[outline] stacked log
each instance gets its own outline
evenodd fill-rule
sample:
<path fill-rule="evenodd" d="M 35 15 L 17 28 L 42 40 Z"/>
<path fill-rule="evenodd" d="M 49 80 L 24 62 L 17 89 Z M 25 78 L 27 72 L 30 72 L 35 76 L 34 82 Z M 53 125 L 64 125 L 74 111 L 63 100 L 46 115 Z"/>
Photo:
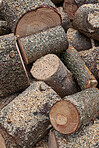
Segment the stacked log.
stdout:
<path fill-rule="evenodd" d="M 6 21 L 2 20 L 0 20 L 0 36 L 7 34 L 10 34 L 11 32 L 10 28 L 8 26 Z"/>
<path fill-rule="evenodd" d="M 92 4 L 99 3 L 99 0 L 75 0 L 75 1 L 78 6 L 79 7 L 85 4 Z"/>

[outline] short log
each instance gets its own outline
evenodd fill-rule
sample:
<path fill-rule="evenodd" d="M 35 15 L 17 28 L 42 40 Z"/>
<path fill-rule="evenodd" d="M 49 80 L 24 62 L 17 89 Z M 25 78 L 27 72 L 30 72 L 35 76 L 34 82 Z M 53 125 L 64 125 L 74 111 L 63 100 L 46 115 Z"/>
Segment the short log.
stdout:
<path fill-rule="evenodd" d="M 51 53 L 59 53 L 67 49 L 68 47 L 68 41 L 64 30 L 61 26 L 57 26 L 55 27 L 42 32 L 29 36 L 22 38 L 18 41 L 20 49 L 22 53 L 26 64 L 32 63 L 32 62 L 45 55 Z"/>
<path fill-rule="evenodd" d="M 7 34 L 10 34 L 11 32 L 10 28 L 8 26 L 6 21 L 2 20 L 0 20 L 0 36 Z"/>
<path fill-rule="evenodd" d="M 78 7 L 75 1 L 76 0 L 64 0 L 64 2 L 63 7 L 65 12 L 67 13 L 70 20 L 73 20 L 76 10 L 77 12 Z"/>
<path fill-rule="evenodd" d="M 67 34 L 69 45 L 73 46 L 77 51 L 87 50 L 91 48 L 92 48 L 91 42 L 90 38 L 87 37 L 83 34 L 79 32 L 79 31 L 72 28 L 69 28 L 67 32 Z"/>
<path fill-rule="evenodd" d="M 27 74 L 22 58 L 18 49 L 16 45 L 15 44 L 15 38 L 13 34 L 8 34 L 10 35 L 1 36 L 0 39 L 0 97 L 4 97 L 9 95 L 10 94 L 20 91 L 24 90 L 28 85 L 29 87 L 29 79 L 27 75 Z"/>
<path fill-rule="evenodd" d="M 89 50 L 79 52 L 80 55 L 83 60 L 89 69 L 90 70 L 97 80 L 99 80 L 99 47 L 95 47 Z"/>
<path fill-rule="evenodd" d="M 75 16 L 73 22 L 73 27 L 81 32 L 87 36 L 91 38 L 95 39 L 99 41 L 99 5 L 97 4 L 86 4 L 84 5 L 83 5 L 80 7 L 79 8 L 75 14 Z"/>
<path fill-rule="evenodd" d="M 23 93 L 18 96 L 11 102 L 5 107 L 1 110 L 0 115 L 0 121 L 1 127 L 3 127 L 10 137 L 11 136 L 16 143 L 17 147 L 18 145 L 23 148 L 24 147 L 29 148 L 33 148 L 33 147 L 45 134 L 48 131 L 50 124 L 48 116 L 49 116 L 49 111 L 51 107 L 56 101 L 60 100 L 60 97 L 49 87 L 43 82 L 33 82 Z"/>
<path fill-rule="evenodd" d="M 66 51 L 64 55 L 64 62 L 67 67 L 71 72 L 77 81 L 79 86 L 80 86 L 81 90 L 83 90 L 87 88 L 94 87 L 96 87 L 98 82 L 97 81 L 93 75 L 85 64 L 85 63 L 81 58 L 79 54 L 76 49 L 73 48 L 75 47 L 69 47 Z"/>
<path fill-rule="evenodd" d="M 25 0 L 27 1 L 21 0 L 22 1 L 18 0 L 16 1 L 10 0 L 3 0 L 1 12 L 5 19 L 8 23 L 12 31 L 13 32 L 19 37 L 23 37 L 28 35 L 42 31 L 42 30 L 50 28 L 61 24 L 61 18 L 57 11 L 56 12 L 55 6 L 51 1 L 51 0 L 32 0 Z"/>
<path fill-rule="evenodd" d="M 81 125 L 85 125 L 89 123 L 90 123 L 91 120 L 99 115 L 99 89 L 94 88 L 90 88 L 85 90 L 84 90 L 73 95 L 67 96 L 64 99 L 64 100 L 59 101 L 56 103 L 54 105 L 51 109 L 49 113 L 49 115 L 50 121 L 53 126 L 55 129 L 56 130 L 63 134 L 70 134 L 76 131 Z"/>
<path fill-rule="evenodd" d="M 75 0 L 75 1 L 78 6 L 79 7 L 83 5 L 84 4 L 94 4 L 99 3 L 99 0 Z"/>
<path fill-rule="evenodd" d="M 49 54 L 39 59 L 34 63 L 32 68 L 31 71 L 30 71 L 34 78 L 38 80 L 42 80 L 44 81 L 56 91 L 59 96 L 63 97 L 67 95 L 73 94 L 73 93 L 77 92 L 77 87 L 76 83 L 73 78 L 71 73 L 61 61 L 56 55 L 52 54 Z"/>

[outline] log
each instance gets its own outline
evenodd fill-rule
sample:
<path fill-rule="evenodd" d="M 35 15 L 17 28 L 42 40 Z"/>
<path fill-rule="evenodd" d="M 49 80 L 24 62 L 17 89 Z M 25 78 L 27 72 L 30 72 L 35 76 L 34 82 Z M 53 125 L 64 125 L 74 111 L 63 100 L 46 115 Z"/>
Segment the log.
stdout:
<path fill-rule="evenodd" d="M 59 5 L 59 4 L 63 3 L 63 0 L 51 0 L 55 5 Z"/>
<path fill-rule="evenodd" d="M 76 10 L 77 12 L 78 7 L 76 3 L 75 4 L 75 0 L 64 0 L 64 2 L 63 7 L 65 12 L 67 13 L 70 20 L 73 20 Z"/>
<path fill-rule="evenodd" d="M 49 113 L 49 115 L 50 121 L 53 127 L 59 132 L 63 134 L 70 134 L 76 131 L 82 125 L 86 125 L 94 118 L 99 115 L 99 89 L 94 88 L 91 88 L 84 90 L 73 95 L 67 96 L 62 100 L 54 104 Z"/>
<path fill-rule="evenodd" d="M 59 148 L 56 137 L 53 131 L 51 129 L 49 133 L 48 144 L 48 148 Z"/>
<path fill-rule="evenodd" d="M 30 83 L 29 84 L 29 80 L 24 64 L 18 48 L 17 49 L 17 45 L 15 45 L 15 39 L 14 34 L 8 34 L 10 35 L 1 36 L 0 39 L 1 43 L 0 44 L 0 97 L 4 97 L 8 96 L 8 95 L 16 92 L 21 91 L 28 87 Z"/>
<path fill-rule="evenodd" d="M 99 47 L 95 47 L 93 48 L 92 48 L 89 50 L 79 52 L 80 55 L 83 60 L 89 69 L 98 81 L 99 79 Z"/>
<path fill-rule="evenodd" d="M 65 66 L 57 56 L 53 54 L 49 54 L 39 59 L 34 63 L 32 68 L 31 71 L 30 71 L 34 78 L 38 80 L 42 80 L 47 84 L 53 88 L 57 93 L 59 96 L 63 97 L 67 95 L 72 94 L 76 92 L 77 92 L 77 88 L 76 83 L 73 78 L 71 73 Z"/>
<path fill-rule="evenodd" d="M 79 8 L 75 14 L 75 16 L 73 22 L 73 27 L 81 32 L 90 38 L 92 38 L 99 41 L 99 5 L 97 4 L 87 4 L 83 5 L 80 7 Z"/>
<path fill-rule="evenodd" d="M 0 133 L 0 148 L 6 148 L 4 139 Z"/>
<path fill-rule="evenodd" d="M 9 0 L 3 0 L 1 12 L 5 19 L 8 23 L 12 31 L 18 37 L 22 37 L 30 35 L 41 31 L 47 29 L 61 24 L 61 18 L 57 11 L 56 12 L 55 5 L 49 0 L 30 0 L 25 0 L 27 1 L 21 0 L 22 1 L 18 0 L 17 1 Z"/>
<path fill-rule="evenodd" d="M 99 3 L 99 0 L 75 0 L 75 1 L 78 6 L 79 7 L 83 5 L 84 4 L 94 4 Z"/>
<path fill-rule="evenodd" d="M 8 26 L 6 21 L 2 20 L 0 20 L 0 36 L 7 34 L 10 34 L 11 32 L 10 28 Z"/>
<path fill-rule="evenodd" d="M 96 87 L 98 82 L 97 81 L 93 75 L 85 64 L 85 63 L 81 58 L 79 54 L 76 49 L 72 48 L 74 47 L 69 47 L 66 51 L 64 55 L 64 62 L 68 69 L 70 70 L 74 77 L 77 81 L 79 86 L 80 86 L 81 90 L 82 90 L 92 87 Z"/>
<path fill-rule="evenodd" d="M 87 37 L 81 33 L 79 31 L 72 28 L 69 28 L 67 32 L 67 34 L 69 45 L 73 46 L 77 51 L 79 51 L 88 50 L 88 49 L 92 48 L 91 42 L 90 38 Z"/>
<path fill-rule="evenodd" d="M 1 110 L 0 115 L 0 121 L 1 127 L 3 127 L 10 137 L 11 136 L 16 143 L 16 147 L 19 146 L 23 148 L 24 147 L 29 148 L 33 148 L 33 147 L 40 139 L 44 137 L 48 130 L 50 126 L 49 117 L 48 119 L 49 113 L 49 111 L 52 105 L 56 102 L 61 99 L 54 91 L 43 82 L 33 82 L 26 90 L 19 95 L 11 102 L 5 107 Z"/>
<path fill-rule="evenodd" d="M 49 53 L 58 53 L 63 51 L 67 49 L 68 47 L 68 43 L 66 35 L 64 30 L 61 26 L 57 26 L 53 28 L 47 30 L 30 36 L 23 38 L 22 38 L 18 41 L 20 49 L 23 55 L 25 63 L 27 64 L 31 63 L 41 57 Z"/>

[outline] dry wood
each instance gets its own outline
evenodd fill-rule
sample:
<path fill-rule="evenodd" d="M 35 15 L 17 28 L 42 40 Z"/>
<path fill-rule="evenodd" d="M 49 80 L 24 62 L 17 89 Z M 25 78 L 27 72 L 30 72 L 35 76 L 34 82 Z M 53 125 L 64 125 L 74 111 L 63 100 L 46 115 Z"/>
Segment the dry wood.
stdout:
<path fill-rule="evenodd" d="M 49 135 L 48 144 L 48 148 L 58 148 L 58 145 L 56 137 L 54 131 L 50 130 Z"/>
<path fill-rule="evenodd" d="M 59 25 L 61 24 L 61 20 L 60 16 L 56 10 L 54 4 L 49 0 L 30 0 L 25 0 L 27 1 L 21 0 L 22 1 L 18 0 L 17 1 L 9 0 L 3 0 L 2 7 L 1 11 L 5 19 L 8 23 L 11 29 L 18 37 L 22 37 L 35 33 L 39 32 L 46 29 L 50 28 L 54 26 Z"/>
<path fill-rule="evenodd" d="M 77 12 L 78 7 L 76 3 L 75 4 L 75 0 L 64 0 L 64 2 L 63 6 L 64 10 L 68 15 L 68 16 L 71 21 L 74 17 L 76 10 Z"/>
<path fill-rule="evenodd" d="M 81 32 L 87 36 L 91 38 L 95 39 L 99 41 L 99 5 L 97 4 L 86 4 L 84 5 L 83 5 L 80 7 L 79 8 L 75 14 L 75 16 L 73 22 L 73 27 Z"/>
<path fill-rule="evenodd" d="M 99 77 L 99 47 L 95 47 L 89 50 L 79 52 L 79 53 L 81 57 L 82 58 L 89 69 L 96 78 L 98 81 Z"/>
<path fill-rule="evenodd" d="M 92 4 L 99 3 L 99 0 L 75 0 L 75 1 L 79 7 L 83 5 L 84 4 Z"/>
<path fill-rule="evenodd" d="M 74 47 L 69 47 L 66 51 L 64 57 L 64 62 L 65 64 L 72 73 L 75 78 L 77 81 L 82 91 L 83 90 L 87 88 L 94 87 L 96 87 L 98 82 L 97 81 L 93 75 L 85 64 L 85 63 L 81 58 L 79 54 L 76 49 L 72 48 Z"/>
<path fill-rule="evenodd" d="M 59 53 L 67 49 L 68 47 L 68 43 L 66 35 L 64 30 L 61 26 L 57 26 L 55 27 L 42 32 L 26 37 L 22 38 L 17 42 L 19 42 L 19 46 L 22 53 L 25 61 L 27 65 L 28 64 L 31 63 L 41 57 L 49 53 Z"/>
<path fill-rule="evenodd" d="M 0 148 L 6 148 L 5 142 L 4 139 L 0 133 Z"/>
<path fill-rule="evenodd" d="M 33 65 L 32 70 L 31 68 L 31 73 L 35 79 L 39 80 L 43 80 L 44 81 L 54 89 L 57 93 L 58 94 L 62 97 L 66 96 L 67 95 L 72 94 L 76 92 L 77 92 L 77 87 L 75 82 L 73 78 L 71 73 L 65 66 L 57 56 L 53 54 L 49 54 L 37 60 Z"/>
<path fill-rule="evenodd" d="M 93 88 L 89 88 L 73 95 L 67 96 L 64 99 L 64 100 L 59 101 L 55 104 L 54 105 L 51 109 L 49 113 L 49 115 L 50 121 L 54 128 L 61 133 L 65 134 L 69 134 L 75 132 L 81 125 L 85 125 L 89 123 L 90 123 L 91 120 L 99 115 L 99 89 Z"/>
<path fill-rule="evenodd" d="M 0 97 L 4 97 L 10 94 L 20 91 L 24 90 L 28 85 L 29 87 L 29 81 L 25 67 L 23 62 L 19 51 L 15 44 L 15 38 L 13 34 L 8 34 L 10 35 L 1 36 L 0 39 Z"/>

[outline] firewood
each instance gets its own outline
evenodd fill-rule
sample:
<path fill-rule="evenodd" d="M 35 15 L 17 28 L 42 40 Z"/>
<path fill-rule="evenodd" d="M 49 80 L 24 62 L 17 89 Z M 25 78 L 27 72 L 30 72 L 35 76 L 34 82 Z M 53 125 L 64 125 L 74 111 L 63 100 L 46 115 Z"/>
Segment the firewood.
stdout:
<path fill-rule="evenodd" d="M 5 142 L 4 139 L 0 133 L 0 148 L 6 148 Z"/>
<path fill-rule="evenodd" d="M 83 5 L 84 4 L 92 4 L 99 3 L 99 0 L 75 0 L 75 1 L 78 6 L 79 7 Z"/>
<path fill-rule="evenodd" d="M 49 115 L 50 121 L 52 125 L 55 129 L 56 130 L 63 134 L 70 134 L 76 131 L 81 125 L 85 125 L 89 123 L 90 123 L 91 120 L 99 115 L 99 89 L 94 88 L 91 88 L 84 90 L 73 95 L 67 96 L 63 99 L 65 100 L 58 101 L 58 102 L 54 104 L 49 113 Z"/>
<path fill-rule="evenodd" d="M 79 31 L 72 28 L 69 28 L 67 32 L 68 41 L 70 45 L 74 47 L 77 51 L 86 50 L 90 49 L 91 48 L 92 48 L 91 42 L 90 38 L 87 37 L 83 34 L 79 32 Z"/>
<path fill-rule="evenodd" d="M 80 7 L 79 8 L 75 14 L 75 16 L 73 22 L 73 27 L 81 32 L 87 36 L 94 39 L 99 41 L 99 5 L 97 4 L 87 4 L 83 5 Z"/>
<path fill-rule="evenodd" d="M 48 148 L 59 148 L 58 145 L 57 140 L 55 134 L 51 129 L 49 133 L 48 144 Z"/>
<path fill-rule="evenodd" d="M 99 47 L 95 47 L 89 50 L 79 52 L 80 55 L 83 60 L 89 69 L 96 78 L 98 81 L 99 77 Z"/>
<path fill-rule="evenodd" d="M 87 88 L 94 87 L 96 87 L 98 82 L 97 81 L 93 75 L 85 64 L 85 63 L 81 58 L 79 54 L 76 49 L 72 48 L 74 47 L 69 47 L 66 51 L 64 57 L 64 62 L 65 64 L 72 73 L 76 80 L 77 80 L 79 87 L 80 85 L 81 90 L 83 90 Z"/>
<path fill-rule="evenodd" d="M 16 47 L 15 42 L 15 38 L 13 34 L 8 34 L 10 35 L 1 36 L 0 39 L 0 97 L 4 97 L 10 94 L 23 90 L 28 86 L 29 86 L 29 78 L 28 78 L 26 70 L 24 64 L 22 60 L 22 58 L 19 52 L 19 49 Z"/>
<path fill-rule="evenodd" d="M 63 2 L 63 0 L 50 0 L 56 5 L 57 5 Z"/>
<path fill-rule="evenodd" d="M 58 94 L 62 97 L 66 96 L 67 95 L 72 94 L 76 92 L 77 92 L 77 87 L 75 82 L 73 78 L 71 73 L 61 61 L 56 55 L 52 54 L 49 54 L 37 60 L 33 65 L 32 70 L 31 68 L 31 73 L 35 79 L 40 80 L 42 80 L 54 89 L 57 93 Z"/>
<path fill-rule="evenodd" d="M 3 20 L 0 20 L 0 36 L 7 34 L 10 34 L 11 32 L 10 28 L 7 26 L 7 22 Z"/>
<path fill-rule="evenodd" d="M 54 91 L 43 82 L 39 82 L 41 81 L 37 82 L 34 82 L 23 92 L 19 95 L 11 102 L 1 110 L 0 115 L 0 121 L 1 127 L 3 127 L 8 134 L 9 135 L 8 139 L 11 136 L 16 143 L 17 146 L 15 147 L 19 146 L 22 148 L 24 147 L 29 148 L 33 148 L 34 145 L 42 138 L 43 138 L 48 131 L 51 126 L 49 121 L 48 114 L 49 116 L 49 111 L 52 105 L 56 102 L 61 99 Z"/>
<path fill-rule="evenodd" d="M 14 32 L 18 37 L 22 37 L 36 33 L 41 31 L 61 24 L 61 20 L 60 16 L 56 10 L 55 6 L 51 1 L 51 0 L 32 0 L 25 0 L 27 1 L 21 0 L 22 1 L 18 0 L 16 1 L 10 0 L 3 0 L 1 12 L 5 19 L 8 23 L 13 33 Z"/>
<path fill-rule="evenodd" d="M 32 62 L 45 55 L 49 53 L 58 53 L 63 51 L 67 49 L 68 47 L 68 43 L 66 35 L 64 29 L 60 26 L 56 26 L 56 27 L 48 29 L 48 30 L 42 32 L 29 36 L 22 38 L 17 42 L 19 42 L 19 46 L 24 58 L 26 64 L 32 63 Z"/>
<path fill-rule="evenodd" d="M 78 7 L 76 3 L 75 4 L 75 0 L 64 0 L 64 2 L 63 6 L 64 10 L 68 15 L 68 16 L 71 21 L 74 17 L 76 10 L 77 12 Z"/>

